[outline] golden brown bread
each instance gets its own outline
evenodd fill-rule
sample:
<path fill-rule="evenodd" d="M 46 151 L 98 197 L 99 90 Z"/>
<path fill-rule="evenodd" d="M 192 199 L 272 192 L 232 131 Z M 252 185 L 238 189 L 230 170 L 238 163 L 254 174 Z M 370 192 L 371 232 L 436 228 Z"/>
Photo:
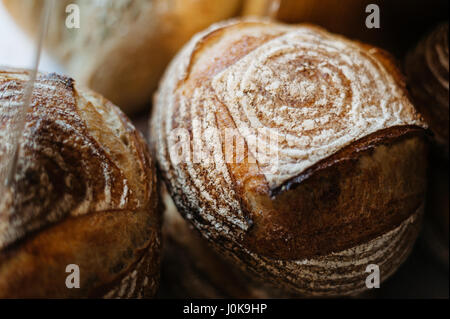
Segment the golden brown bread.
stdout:
<path fill-rule="evenodd" d="M 442 156 L 448 159 L 449 149 L 449 45 L 448 41 L 449 33 L 449 28 L 448 21 L 438 26 L 419 43 L 408 55 L 405 62 L 405 71 L 407 76 L 408 84 L 415 105 L 424 117 L 429 125 L 434 134 L 434 140 Z"/>
<path fill-rule="evenodd" d="M 26 126 L 20 147 L 17 170 L 11 187 L 7 189 L 10 198 L 3 196 L 0 205 L 0 297 L 150 297 L 155 294 L 158 285 L 159 271 L 160 217 L 155 170 L 145 142 L 142 137 L 118 108 L 98 94 L 78 87 L 72 79 L 61 75 L 40 73 L 33 92 L 31 109 L 26 116 Z M 0 69 L 0 173 L 4 167 L 10 152 L 8 141 L 14 115 L 22 98 L 25 84 L 29 76 L 29 71 L 17 69 Z M 64 283 L 68 275 L 65 271 L 68 264 L 77 264 L 80 269 L 80 289 L 68 289 Z"/>
<path fill-rule="evenodd" d="M 409 101 L 402 76 L 387 53 L 374 47 L 351 41 L 313 26 L 289 26 L 264 20 L 236 20 L 215 25 L 194 37 L 175 58 L 166 72 L 155 100 L 155 106 L 151 121 L 152 147 L 169 191 L 182 215 L 193 224 L 214 248 L 246 272 L 286 290 L 305 295 L 341 295 L 358 293 L 365 289 L 366 266 L 371 263 L 379 264 L 382 280 L 390 276 L 408 255 L 417 234 L 425 191 L 426 160 L 425 123 Z"/>
<path fill-rule="evenodd" d="M 119 106 L 127 113 L 135 112 L 151 102 L 151 97 L 166 66 L 177 51 L 192 35 L 213 23 L 232 16 L 238 12 L 241 0 L 116 0 L 112 1 L 70 0 L 60 0 L 55 2 L 46 43 L 50 52 L 60 60 L 67 69 L 68 73 L 78 81 L 103 95 Z M 43 0 L 23 0 L 19 1 L 3 0 L 6 7 L 19 24 L 34 36 Z M 68 15 L 65 10 L 67 5 L 74 3 L 80 7 L 80 29 L 69 29 L 63 26 Z"/>

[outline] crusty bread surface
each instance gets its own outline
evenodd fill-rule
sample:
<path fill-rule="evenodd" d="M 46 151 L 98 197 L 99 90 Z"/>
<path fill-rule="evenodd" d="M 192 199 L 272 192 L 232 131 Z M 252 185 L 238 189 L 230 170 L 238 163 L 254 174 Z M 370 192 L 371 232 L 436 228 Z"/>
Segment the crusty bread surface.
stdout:
<path fill-rule="evenodd" d="M 160 218 L 155 169 L 144 139 L 122 112 L 113 104 L 99 95 L 87 89 L 81 88 L 70 78 L 55 74 L 39 73 L 34 87 L 30 109 L 26 115 L 26 125 L 19 148 L 17 170 L 10 188 L 8 188 L 9 200 L 2 199 L 0 207 L 0 297 L 150 297 L 157 291 L 159 273 Z M 29 71 L 17 69 L 0 69 L 0 173 L 11 156 L 12 147 L 8 143 L 29 75 Z M 65 271 L 69 263 L 80 266 L 80 289 L 68 289 L 64 283 L 68 275 Z"/>
<path fill-rule="evenodd" d="M 379 264 L 383 281 L 398 268 L 410 251 L 418 232 L 425 191 L 426 153 L 425 135 L 427 126 L 409 100 L 403 77 L 388 53 L 375 47 L 348 40 L 311 25 L 290 26 L 265 20 L 245 19 L 219 23 L 195 36 L 174 59 L 166 72 L 157 95 L 151 121 L 151 138 L 158 165 L 170 193 L 181 214 L 194 225 L 213 247 L 247 272 L 288 290 L 305 295 L 339 295 L 352 294 L 365 290 L 366 266 L 371 263 Z"/>

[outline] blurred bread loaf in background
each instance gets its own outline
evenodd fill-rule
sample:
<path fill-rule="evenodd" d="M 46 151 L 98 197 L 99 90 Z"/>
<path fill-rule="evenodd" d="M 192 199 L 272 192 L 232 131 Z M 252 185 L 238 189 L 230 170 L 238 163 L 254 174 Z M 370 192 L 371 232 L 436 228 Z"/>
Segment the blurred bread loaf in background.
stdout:
<path fill-rule="evenodd" d="M 108 0 L 93 1 L 89 0 L 57 0 L 52 13 L 46 44 L 48 51 L 60 60 L 67 69 L 67 73 L 81 83 L 100 93 L 122 108 L 127 113 L 134 113 L 151 102 L 151 97 L 166 66 L 178 49 L 195 33 L 215 22 L 235 15 L 240 11 L 241 0 L 116 0 L 112 1 Z M 41 8 L 44 2 L 40 0 L 2 0 L 5 6 L 19 24 L 35 38 Z M 66 6 L 70 4 L 78 4 L 80 11 L 80 28 L 67 28 L 65 24 L 67 16 Z"/>
<path fill-rule="evenodd" d="M 420 40 L 407 55 L 405 59 L 405 70 L 407 77 L 409 90 L 413 99 L 415 106 L 424 117 L 433 133 L 431 138 L 433 147 L 430 156 L 429 179 L 427 193 L 427 205 L 426 209 L 427 215 L 424 238 L 430 251 L 448 268 L 449 262 L 449 172 L 448 167 L 449 145 L 449 44 L 448 40 L 449 32 L 449 23 L 445 22 L 437 26 Z"/>
<path fill-rule="evenodd" d="M 423 34 L 438 21 L 448 19 L 449 2 L 445 0 L 431 0 L 427 1 L 417 0 L 333 0 L 245 0 L 243 8 L 243 15 L 270 16 L 284 22 L 291 23 L 298 23 L 305 22 L 317 24 L 333 32 L 376 45 L 389 50 L 397 56 L 402 55 L 405 50 Z M 367 28 L 365 22 L 370 12 L 366 13 L 366 7 L 370 4 L 377 4 L 380 12 L 380 28 Z"/>
<path fill-rule="evenodd" d="M 448 40 L 449 32 L 449 24 L 447 22 L 438 26 L 430 33 L 424 37 L 414 49 L 410 51 L 406 58 L 405 66 L 405 70 L 408 80 L 408 86 L 412 96 L 414 104 L 419 111 L 425 118 L 434 134 L 433 139 L 439 150 L 435 150 L 442 156 L 448 159 L 449 147 L 449 44 Z"/>
<path fill-rule="evenodd" d="M 163 187 L 162 197 L 165 207 L 163 229 L 163 242 L 161 277 L 161 287 L 158 296 L 164 298 L 269 298 L 286 297 L 289 296 L 273 287 L 267 287 L 253 280 L 225 258 L 211 248 L 194 227 L 181 216 L 166 189 Z"/>

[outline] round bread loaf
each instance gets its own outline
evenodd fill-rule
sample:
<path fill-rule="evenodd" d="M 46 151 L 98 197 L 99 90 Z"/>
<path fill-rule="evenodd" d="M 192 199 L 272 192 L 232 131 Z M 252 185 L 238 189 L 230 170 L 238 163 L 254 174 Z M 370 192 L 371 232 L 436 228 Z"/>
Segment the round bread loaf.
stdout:
<path fill-rule="evenodd" d="M 231 17 L 238 12 L 241 0 L 102 0 L 98 1 L 84 0 L 57 0 L 52 11 L 46 45 L 50 52 L 59 59 L 66 68 L 69 75 L 74 77 L 77 81 L 101 94 L 120 107 L 127 113 L 133 113 L 150 103 L 151 97 L 166 66 L 181 46 L 195 33 L 205 28 L 214 22 Z M 31 34 L 36 35 L 36 26 L 39 22 L 39 14 L 44 1 L 38 0 L 17 1 L 3 0 L 6 7 L 19 24 Z M 72 21 L 73 9 L 66 11 L 68 4 L 75 4 L 79 7 L 80 28 L 69 28 L 65 26 L 67 20 Z"/>
<path fill-rule="evenodd" d="M 30 111 L 26 115 L 26 124 L 19 150 L 16 171 L 12 182 L 0 200 L 0 298 L 85 297 L 151 297 L 156 293 L 159 277 L 160 218 L 155 171 L 145 141 L 119 109 L 101 96 L 88 90 L 79 88 L 72 79 L 61 75 L 40 73 L 35 84 Z M 0 69 L 0 175 L 5 175 L 5 167 L 12 154 L 9 139 L 29 75 L 29 71 L 16 69 Z M 79 272 L 79 288 L 67 288 L 66 281 L 76 283 L 74 267 L 69 265 L 77 265 Z"/>
<path fill-rule="evenodd" d="M 194 37 L 175 58 L 166 72 L 156 97 L 151 123 L 152 147 L 164 180 L 179 211 L 217 251 L 246 272 L 287 291 L 310 296 L 354 294 L 366 289 L 366 267 L 370 264 L 379 265 L 382 281 L 389 277 L 406 258 L 416 238 L 425 194 L 426 161 L 425 124 L 408 99 L 403 78 L 387 53 L 374 47 L 354 42 L 309 25 L 291 26 L 260 20 L 236 20 L 215 25 Z"/>
<path fill-rule="evenodd" d="M 447 22 L 438 26 L 429 34 L 408 54 L 405 64 L 405 70 L 407 77 L 408 85 L 415 105 L 426 120 L 434 134 L 434 139 L 435 143 L 439 148 L 439 153 L 444 157 L 448 159 L 449 149 L 449 45 L 448 41 L 449 33 L 449 26 Z"/>

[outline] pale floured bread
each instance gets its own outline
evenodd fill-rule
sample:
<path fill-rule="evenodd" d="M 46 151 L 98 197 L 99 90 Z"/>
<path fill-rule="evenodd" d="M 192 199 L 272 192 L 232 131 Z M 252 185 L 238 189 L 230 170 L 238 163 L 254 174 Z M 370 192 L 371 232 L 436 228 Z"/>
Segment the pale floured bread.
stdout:
<path fill-rule="evenodd" d="M 449 45 L 448 41 L 449 33 L 449 26 L 447 22 L 438 26 L 429 34 L 408 54 L 405 64 L 405 69 L 409 88 L 415 105 L 424 117 L 429 125 L 434 134 L 434 140 L 439 147 L 441 155 L 448 158 L 449 148 Z"/>
<path fill-rule="evenodd" d="M 26 116 L 26 125 L 19 151 L 17 169 L 12 184 L 7 190 L 10 199 L 2 197 L 0 208 L 0 297 L 150 297 L 156 292 L 159 275 L 160 219 L 156 174 L 145 141 L 119 109 L 101 96 L 88 90 L 79 88 L 71 78 L 54 74 L 38 74 L 32 97 L 31 109 Z M 0 172 L 4 169 L 12 148 L 7 143 L 13 126 L 14 114 L 20 106 L 29 72 L 17 69 L 1 69 L 0 74 Z M 67 289 L 65 282 L 68 275 L 65 271 L 68 264 L 77 264 L 80 270 L 80 289 Z"/>
<path fill-rule="evenodd" d="M 408 99 L 403 78 L 387 53 L 377 48 L 350 41 L 313 26 L 289 26 L 261 20 L 236 20 L 215 25 L 194 37 L 175 58 L 166 72 L 157 95 L 151 122 L 152 145 L 160 169 L 178 209 L 217 250 L 246 271 L 279 287 L 305 295 L 335 295 L 352 294 L 365 290 L 366 266 L 371 263 L 378 264 L 384 280 L 394 272 L 408 254 L 417 234 L 425 190 L 426 148 L 424 136 L 426 125 Z"/>
<path fill-rule="evenodd" d="M 89 0 L 57 0 L 52 11 L 46 45 L 48 50 L 62 62 L 70 75 L 80 82 L 105 96 L 128 113 L 135 112 L 151 102 L 151 97 L 166 66 L 177 51 L 192 35 L 213 23 L 230 17 L 238 12 L 241 0 L 108 0 L 93 1 Z M 20 25 L 35 36 L 40 10 L 44 2 L 40 0 L 23 0 L 19 1 L 3 0 L 6 7 Z M 80 29 L 70 29 L 64 26 L 68 15 L 65 8 L 70 4 L 78 4 L 80 15 Z"/>

